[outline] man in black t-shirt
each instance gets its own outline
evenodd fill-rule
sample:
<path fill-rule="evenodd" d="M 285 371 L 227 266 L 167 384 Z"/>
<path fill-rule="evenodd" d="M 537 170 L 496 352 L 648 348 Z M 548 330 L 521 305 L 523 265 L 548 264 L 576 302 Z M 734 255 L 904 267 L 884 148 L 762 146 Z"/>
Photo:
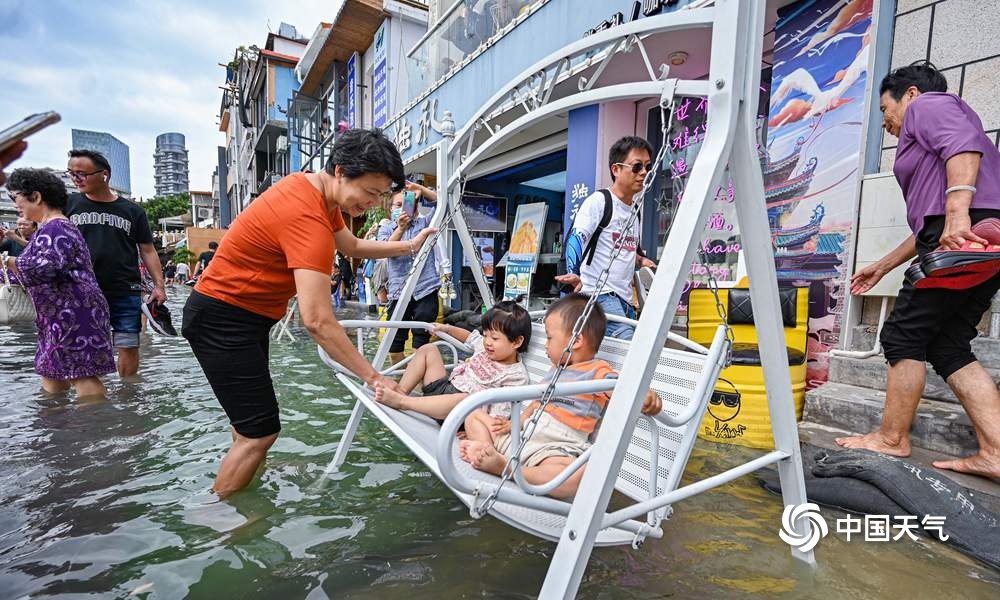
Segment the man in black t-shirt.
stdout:
<path fill-rule="evenodd" d="M 219 244 L 213 241 L 208 244 L 209 250 L 201 253 L 199 256 L 197 266 L 193 276 L 195 277 L 199 276 L 203 272 L 214 257 Z"/>
<path fill-rule="evenodd" d="M 139 363 L 139 334 L 141 327 L 141 278 L 138 265 L 140 257 L 155 284 L 149 300 L 161 305 L 167 299 L 160 261 L 154 246 L 152 233 L 144 210 L 135 203 L 120 197 L 108 187 L 112 169 L 106 158 L 100 153 L 88 150 L 70 150 L 69 155 L 68 174 L 81 192 L 70 194 L 65 214 L 81 231 L 88 245 L 97 281 L 109 304 L 113 342 L 118 351 L 118 373 L 123 377 L 136 375 Z"/>

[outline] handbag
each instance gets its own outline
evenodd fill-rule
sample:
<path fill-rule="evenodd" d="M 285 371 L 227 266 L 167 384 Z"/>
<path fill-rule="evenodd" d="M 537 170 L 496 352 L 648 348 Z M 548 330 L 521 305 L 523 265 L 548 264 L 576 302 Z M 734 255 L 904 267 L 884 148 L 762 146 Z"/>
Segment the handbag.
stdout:
<path fill-rule="evenodd" d="M 32 321 L 36 320 L 36 312 L 32 300 L 20 283 L 11 283 L 6 266 L 6 259 L 0 265 L 0 272 L 2 272 L 3 283 L 0 287 L 0 324 L 7 324 Z"/>

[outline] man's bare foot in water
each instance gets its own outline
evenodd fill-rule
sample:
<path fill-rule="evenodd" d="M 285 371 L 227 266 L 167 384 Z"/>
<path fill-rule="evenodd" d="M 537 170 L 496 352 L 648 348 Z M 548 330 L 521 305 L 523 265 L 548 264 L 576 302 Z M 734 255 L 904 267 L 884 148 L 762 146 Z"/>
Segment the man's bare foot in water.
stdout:
<path fill-rule="evenodd" d="M 374 387 L 375 393 L 374 397 L 376 401 L 385 405 L 403 411 L 405 402 L 408 398 L 404 395 L 399 393 L 384 386 L 381 382 L 377 382 Z"/>
<path fill-rule="evenodd" d="M 460 442 L 459 451 L 461 458 L 479 470 L 500 476 L 507 463 L 506 458 L 502 455 L 498 453 L 492 445 L 481 441 L 474 441 L 467 440 Z"/>
<path fill-rule="evenodd" d="M 911 452 L 910 446 L 908 438 L 904 438 L 898 443 L 893 443 L 889 440 L 878 430 L 862 436 L 840 437 L 835 440 L 838 445 L 845 448 L 856 449 L 864 449 L 892 456 L 901 457 L 908 457 Z"/>
<path fill-rule="evenodd" d="M 995 457 L 991 458 L 980 453 L 972 456 L 960 459 L 941 461 L 934 461 L 933 466 L 937 468 L 981 476 L 991 479 L 1000 480 L 1000 458 Z"/>

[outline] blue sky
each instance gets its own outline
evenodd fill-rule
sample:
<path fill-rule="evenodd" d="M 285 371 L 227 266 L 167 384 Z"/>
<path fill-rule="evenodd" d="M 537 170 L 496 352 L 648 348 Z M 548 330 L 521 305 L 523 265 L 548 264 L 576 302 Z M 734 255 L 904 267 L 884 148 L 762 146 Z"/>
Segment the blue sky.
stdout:
<path fill-rule="evenodd" d="M 189 152 L 191 189 L 208 190 L 217 160 L 216 147 L 225 143 L 217 125 L 224 71 L 218 64 L 228 62 L 239 44 L 263 46 L 269 28 L 275 32 L 282 20 L 296 26 L 302 36 L 309 38 L 320 21 L 332 21 L 341 0 L 296 0 L 288 2 L 253 0 L 194 1 L 190 0 L 115 0 L 96 2 L 73 2 L 66 0 L 0 0 L 0 129 L 32 113 L 56 109 L 64 120 L 29 139 L 29 150 L 17 165 L 65 168 L 72 127 L 110 132 L 130 147 L 132 192 L 134 196 L 153 196 L 153 151 L 157 134 L 173 130 L 185 134 Z"/>

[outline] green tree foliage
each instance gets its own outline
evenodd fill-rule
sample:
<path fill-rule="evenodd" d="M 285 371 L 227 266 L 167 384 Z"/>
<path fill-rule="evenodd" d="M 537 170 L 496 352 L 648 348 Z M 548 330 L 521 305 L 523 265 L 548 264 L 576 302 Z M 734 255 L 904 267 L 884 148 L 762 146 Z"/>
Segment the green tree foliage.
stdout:
<path fill-rule="evenodd" d="M 365 212 L 364 215 L 366 219 L 365 223 L 362 228 L 360 235 L 364 235 L 370 228 L 377 224 L 383 219 L 389 216 L 385 208 L 381 207 L 373 207 Z"/>
<path fill-rule="evenodd" d="M 186 247 L 181 247 L 174 251 L 172 258 L 176 263 L 184 262 L 191 263 L 195 258 L 193 253 Z"/>
<path fill-rule="evenodd" d="M 190 199 L 189 194 L 185 193 L 177 195 L 160 197 L 156 197 L 149 200 L 142 204 L 145 211 L 151 227 L 155 229 L 159 226 L 159 219 L 181 215 L 190 212 Z"/>

